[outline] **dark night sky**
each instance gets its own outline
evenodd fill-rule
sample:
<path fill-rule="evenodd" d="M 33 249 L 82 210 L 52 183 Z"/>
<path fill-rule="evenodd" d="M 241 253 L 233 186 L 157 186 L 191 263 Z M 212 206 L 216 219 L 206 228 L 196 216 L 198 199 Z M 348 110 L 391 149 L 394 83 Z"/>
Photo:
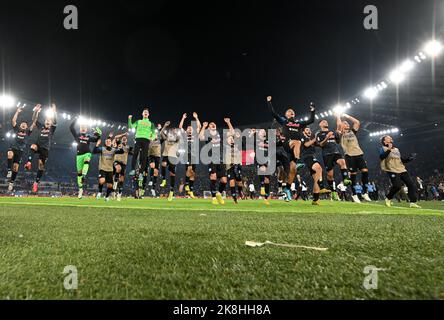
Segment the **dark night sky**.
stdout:
<path fill-rule="evenodd" d="M 255 1 L 251 0 L 198 2 L 194 1 L 65 1 L 2 1 L 0 8 L 0 47 L 3 65 L 3 81 L 5 88 L 23 99 L 47 103 L 51 99 L 56 101 L 62 109 L 124 122 L 129 113 L 139 114 L 142 107 L 150 105 L 155 121 L 178 120 L 182 112 L 199 111 L 203 120 L 219 120 L 230 115 L 235 123 L 245 124 L 268 121 L 270 117 L 265 108 L 264 97 L 273 93 L 280 108 L 293 104 L 298 112 L 304 112 L 312 99 L 322 108 L 359 92 L 373 81 L 385 76 L 385 72 L 399 61 L 415 52 L 432 35 L 435 15 L 442 20 L 444 10 L 441 1 L 399 0 L 369 1 L 354 0 L 318 1 Z M 63 28 L 63 7 L 74 3 L 79 9 L 79 31 L 68 31 Z M 379 31 L 368 31 L 363 28 L 363 7 L 368 4 L 377 5 L 379 12 Z"/>

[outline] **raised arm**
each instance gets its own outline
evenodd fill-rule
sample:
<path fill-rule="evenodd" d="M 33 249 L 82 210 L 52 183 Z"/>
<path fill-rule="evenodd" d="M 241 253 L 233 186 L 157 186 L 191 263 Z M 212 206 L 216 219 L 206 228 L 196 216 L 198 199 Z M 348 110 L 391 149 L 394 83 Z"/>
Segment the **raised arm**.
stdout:
<path fill-rule="evenodd" d="M 166 130 L 170 125 L 170 121 L 167 121 L 164 125 L 160 133 L 161 136 L 163 140 L 166 140 L 167 138 L 166 134 Z"/>
<path fill-rule="evenodd" d="M 202 127 L 199 133 L 199 140 L 201 141 L 205 141 L 205 130 L 206 130 L 208 126 L 208 122 L 204 122 Z"/>
<path fill-rule="evenodd" d="M 267 99 L 268 108 L 271 113 L 273 117 L 279 124 L 284 125 L 288 122 L 286 118 L 282 116 L 279 115 L 274 109 L 272 102 L 272 97 L 270 96 L 268 96 Z"/>
<path fill-rule="evenodd" d="M 354 131 L 358 131 L 359 130 L 361 125 L 360 121 L 353 117 L 349 115 L 345 114 L 344 117 L 349 120 L 353 123 L 353 127 Z"/>
<path fill-rule="evenodd" d="M 336 129 L 337 132 L 342 133 L 343 126 L 342 122 L 341 115 L 337 114 L 336 117 L 337 128 Z"/>
<path fill-rule="evenodd" d="M 193 114 L 193 118 L 194 118 L 197 124 L 197 132 L 200 133 L 200 131 L 202 127 L 202 126 L 197 113 L 195 111 Z"/>
<path fill-rule="evenodd" d="M 183 130 L 184 123 L 187 117 L 187 115 L 188 114 L 184 113 L 179 124 L 179 129 Z"/>
<path fill-rule="evenodd" d="M 53 116 L 52 126 L 55 127 L 57 126 L 57 108 L 55 103 L 53 103 L 51 107 L 52 108 Z"/>
<path fill-rule="evenodd" d="M 14 129 L 17 125 L 17 121 L 19 114 L 23 111 L 24 107 L 21 107 L 17 108 L 16 112 L 13 117 L 11 121 L 13 127 Z"/>
<path fill-rule="evenodd" d="M 128 118 L 128 129 L 132 129 L 138 126 L 136 125 L 137 121 L 134 125 L 132 121 L 133 116 L 131 115 L 129 115 Z"/>
<path fill-rule="evenodd" d="M 315 121 L 315 114 L 316 110 L 314 102 L 310 103 L 310 115 L 309 119 L 305 121 L 306 120 L 299 121 L 299 123 L 303 125 L 308 125 L 306 126 L 313 124 Z"/>
<path fill-rule="evenodd" d="M 235 131 L 235 130 L 231 122 L 231 119 L 229 118 L 225 118 L 224 120 L 228 127 L 230 131 L 231 132 L 229 133 L 234 135 Z"/>
<path fill-rule="evenodd" d="M 75 125 L 77 121 L 77 117 L 75 118 L 74 119 L 70 125 L 70 131 L 75 139 L 79 138 L 78 137 L 77 131 L 75 129 Z"/>
<path fill-rule="evenodd" d="M 37 125 L 39 116 L 42 109 L 42 108 L 40 104 L 39 104 L 35 106 L 32 118 L 32 123 L 30 127 L 30 131 L 33 131 L 34 129 Z"/>

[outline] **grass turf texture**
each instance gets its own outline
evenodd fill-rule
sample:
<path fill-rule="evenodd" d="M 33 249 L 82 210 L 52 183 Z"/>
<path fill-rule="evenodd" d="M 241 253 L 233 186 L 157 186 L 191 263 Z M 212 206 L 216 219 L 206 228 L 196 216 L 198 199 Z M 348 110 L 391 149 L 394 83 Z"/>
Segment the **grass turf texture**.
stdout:
<path fill-rule="evenodd" d="M 121 203 L 98 201 L 92 199 L 0 198 L 0 299 L 7 299 L 430 299 L 444 299 L 444 203 L 422 203 L 426 210 L 414 210 L 403 207 L 386 208 L 380 204 L 324 203 L 322 207 L 314 207 L 308 202 L 286 203 L 274 200 L 269 208 L 260 201 L 243 201 L 237 206 L 228 201 L 225 207 L 214 207 L 206 200 L 175 200 L 172 204 L 162 200 L 139 200 L 125 199 Z M 329 251 L 321 252 L 302 249 L 273 247 L 253 248 L 244 246 L 246 240 L 327 247 Z M 379 287 L 376 291 L 363 289 L 364 269 L 368 264 L 387 270 L 379 272 Z M 66 291 L 63 286 L 63 268 L 68 265 L 75 265 L 79 273 L 79 289 L 73 292 Z"/>

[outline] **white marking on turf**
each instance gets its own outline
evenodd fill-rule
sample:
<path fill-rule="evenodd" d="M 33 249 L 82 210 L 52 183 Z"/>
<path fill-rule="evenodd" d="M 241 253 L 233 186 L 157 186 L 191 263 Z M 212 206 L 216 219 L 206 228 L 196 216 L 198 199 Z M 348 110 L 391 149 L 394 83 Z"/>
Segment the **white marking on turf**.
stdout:
<path fill-rule="evenodd" d="M 267 242 L 263 243 L 252 241 L 246 241 L 245 245 L 251 247 L 262 247 L 266 245 L 270 245 L 274 246 L 292 248 L 299 248 L 312 250 L 321 251 L 327 251 L 328 249 L 329 248 L 313 247 L 300 245 L 286 244 L 282 244 L 274 243 L 270 241 L 265 241 Z"/>

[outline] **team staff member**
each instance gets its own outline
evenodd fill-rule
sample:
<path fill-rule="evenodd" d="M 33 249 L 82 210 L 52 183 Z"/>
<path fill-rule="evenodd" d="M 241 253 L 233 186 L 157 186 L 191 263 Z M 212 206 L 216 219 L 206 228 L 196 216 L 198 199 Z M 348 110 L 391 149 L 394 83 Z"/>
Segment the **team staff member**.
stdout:
<path fill-rule="evenodd" d="M 131 176 L 135 176 L 137 161 L 139 157 L 139 169 L 145 171 L 147 167 L 147 162 L 148 152 L 150 141 L 155 139 L 155 128 L 154 124 L 150 121 L 149 116 L 150 116 L 149 109 L 144 109 L 142 113 L 142 119 L 138 120 L 133 123 L 132 120 L 133 116 L 131 114 L 128 118 L 128 126 L 129 130 L 136 129 L 135 138 L 136 142 L 134 148 L 130 174 Z"/>
<path fill-rule="evenodd" d="M 149 148 L 148 155 L 148 159 L 150 174 L 150 180 L 149 185 L 151 188 L 152 197 L 156 197 L 156 192 L 157 180 L 159 176 L 159 168 L 161 159 L 161 155 L 162 141 L 160 132 L 161 132 L 163 128 L 161 124 L 158 124 L 157 128 L 155 132 L 155 138 L 151 142 Z"/>
<path fill-rule="evenodd" d="M 337 116 L 337 121 L 338 131 L 340 134 L 340 139 L 341 145 L 345 153 L 345 158 L 347 167 L 350 173 L 350 177 L 352 184 L 353 201 L 357 204 L 361 202 L 356 192 L 357 178 L 358 171 L 361 173 L 362 184 L 363 190 L 362 197 L 365 201 L 372 202 L 368 194 L 369 172 L 367 164 L 364 158 L 364 153 L 361 148 L 357 137 L 357 133 L 360 128 L 360 121 L 348 115 L 344 114 L 343 117 L 353 123 L 351 127 L 348 121 L 342 121 L 340 115 Z"/>
<path fill-rule="evenodd" d="M 410 176 L 405 166 L 405 164 L 415 159 L 413 154 L 406 158 L 402 157 L 400 150 L 394 146 L 392 136 L 384 136 L 381 140 L 382 148 L 381 146 L 380 153 L 381 167 L 382 171 L 386 172 L 390 179 L 392 186 L 386 197 L 385 202 L 388 207 L 392 207 L 392 200 L 401 189 L 403 187 L 403 183 L 408 187 L 408 195 L 410 202 L 410 208 L 422 208 L 417 203 L 417 191 L 415 185 Z"/>

